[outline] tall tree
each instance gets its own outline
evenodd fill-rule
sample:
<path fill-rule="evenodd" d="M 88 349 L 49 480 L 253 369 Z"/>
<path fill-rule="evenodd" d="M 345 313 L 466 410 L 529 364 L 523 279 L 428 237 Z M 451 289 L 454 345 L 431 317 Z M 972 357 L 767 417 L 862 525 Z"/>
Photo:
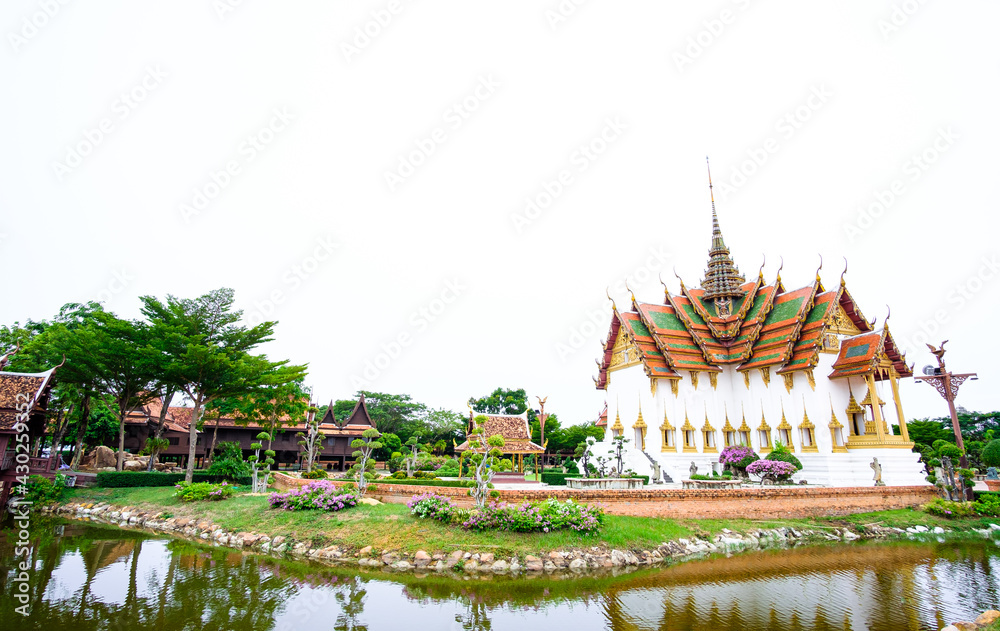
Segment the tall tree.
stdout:
<path fill-rule="evenodd" d="M 77 403 L 78 420 L 75 424 L 76 432 L 75 446 L 71 466 L 75 468 L 83 457 L 84 444 L 93 410 L 102 403 L 102 394 L 94 363 L 100 351 L 100 341 L 98 333 L 97 314 L 104 312 L 97 302 L 69 303 L 63 306 L 52 322 L 29 322 L 25 327 L 18 327 L 19 332 L 7 333 L 26 343 L 12 359 L 9 369 L 27 372 L 41 372 L 63 363 L 57 374 L 56 386 L 53 390 L 53 400 L 67 405 L 72 400 Z"/>
<path fill-rule="evenodd" d="M 95 316 L 98 352 L 90 361 L 90 367 L 95 373 L 99 387 L 111 401 L 110 409 L 119 422 L 117 470 L 122 471 L 125 458 L 124 446 L 126 422 L 129 412 L 157 398 L 162 394 L 158 380 L 161 371 L 158 364 L 159 353 L 151 344 L 151 327 L 144 322 L 125 320 L 106 312 L 99 312 Z"/>
<path fill-rule="evenodd" d="M 249 395 L 262 387 L 305 377 L 305 366 L 290 366 L 285 362 L 269 362 L 265 356 L 254 356 L 249 352 L 271 339 L 275 322 L 266 321 L 250 328 L 239 325 L 243 311 L 233 309 L 234 295 L 232 289 L 222 288 L 194 299 L 181 299 L 168 295 L 165 303 L 151 296 L 142 297 L 142 311 L 163 341 L 166 381 L 185 393 L 193 402 L 190 426 L 190 443 L 185 480 L 192 481 L 196 457 L 198 426 L 204 405 L 219 398 Z"/>

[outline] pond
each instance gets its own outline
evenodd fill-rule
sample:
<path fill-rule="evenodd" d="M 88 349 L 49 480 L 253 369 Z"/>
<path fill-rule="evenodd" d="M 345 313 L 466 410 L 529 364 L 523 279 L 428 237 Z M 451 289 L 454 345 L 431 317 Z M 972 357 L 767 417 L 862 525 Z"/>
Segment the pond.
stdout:
<path fill-rule="evenodd" d="M 28 616 L 16 612 L 19 584 L 10 528 L 0 536 L 0 627 L 4 630 L 173 630 L 190 629 L 303 631 L 364 629 L 601 630 L 719 630 L 937 629 L 954 620 L 969 619 L 1000 603 L 1000 549 L 991 541 L 838 544 L 756 552 L 599 577 L 471 578 L 459 580 L 434 575 L 389 574 L 282 560 L 106 527 L 37 517 L 33 520 L 28 583 Z"/>

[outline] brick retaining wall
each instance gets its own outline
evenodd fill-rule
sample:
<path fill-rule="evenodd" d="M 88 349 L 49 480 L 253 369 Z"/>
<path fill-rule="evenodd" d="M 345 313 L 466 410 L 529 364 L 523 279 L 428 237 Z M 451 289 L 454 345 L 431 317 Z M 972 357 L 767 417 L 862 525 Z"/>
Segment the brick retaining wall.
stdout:
<path fill-rule="evenodd" d="M 680 518 L 766 519 L 820 516 L 838 516 L 856 513 L 907 508 L 925 503 L 938 496 L 934 486 L 848 487 L 759 487 L 755 488 L 682 490 L 678 489 L 610 490 L 578 490 L 561 487 L 533 490 L 499 490 L 501 499 L 510 502 L 553 498 L 564 499 L 571 498 L 582 503 L 601 503 L 609 514 Z M 370 496 L 391 503 L 404 503 L 414 495 L 429 491 L 452 498 L 459 506 L 472 506 L 467 488 L 384 484 L 380 482 Z M 274 487 L 284 490 L 311 482 L 276 473 Z"/>

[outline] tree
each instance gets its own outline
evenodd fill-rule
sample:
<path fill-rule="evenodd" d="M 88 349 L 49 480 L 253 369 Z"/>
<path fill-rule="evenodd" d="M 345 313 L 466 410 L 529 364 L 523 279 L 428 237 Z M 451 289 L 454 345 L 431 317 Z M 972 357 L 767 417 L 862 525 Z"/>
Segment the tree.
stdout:
<path fill-rule="evenodd" d="M 143 312 L 154 328 L 154 332 L 163 342 L 165 381 L 188 395 L 193 403 L 190 426 L 190 444 L 185 478 L 189 483 L 193 478 L 197 444 L 197 428 L 204 406 L 217 399 L 251 394 L 266 386 L 273 386 L 304 378 L 305 366 L 290 366 L 285 362 L 269 362 L 265 356 L 250 355 L 250 351 L 271 339 L 275 322 L 267 321 L 250 328 L 238 325 L 243 312 L 233 309 L 233 290 L 224 287 L 194 299 L 179 299 L 169 294 L 165 303 L 151 296 L 142 296 Z"/>
<path fill-rule="evenodd" d="M 160 396 L 159 384 L 156 379 L 160 373 L 158 365 L 159 353 L 151 344 L 150 327 L 143 322 L 124 320 L 106 312 L 97 312 L 94 316 L 94 323 L 87 325 L 95 332 L 97 353 L 88 358 L 88 366 L 97 380 L 97 385 L 111 400 L 110 409 L 119 423 L 116 470 L 121 471 L 124 461 L 125 424 L 129 412 Z"/>
<path fill-rule="evenodd" d="M 473 466 L 473 474 L 475 485 L 472 492 L 476 507 L 481 508 L 485 507 L 489 492 L 489 485 L 493 477 L 494 472 L 504 453 L 499 449 L 504 446 L 504 439 L 499 435 L 486 437 L 483 426 L 487 419 L 485 415 L 478 415 L 473 420 L 475 426 L 468 439 L 468 447 L 473 455 L 469 458 Z"/>
<path fill-rule="evenodd" d="M 422 428 L 427 409 L 425 405 L 413 401 L 410 395 L 396 395 L 360 390 L 355 394 L 358 399 L 363 395 L 370 415 L 380 432 L 387 432 L 396 434 L 405 440 Z M 354 408 L 355 400 L 346 411 L 339 418 L 345 417 Z M 339 400 L 335 406 L 335 415 L 340 415 Z"/>
<path fill-rule="evenodd" d="M 151 464 L 156 456 L 157 455 L 169 447 L 169 440 L 165 438 L 158 438 L 154 436 L 151 436 L 146 439 L 145 445 L 142 451 L 150 456 L 149 461 Z"/>
<path fill-rule="evenodd" d="M 99 340 L 94 326 L 96 315 L 104 310 L 97 302 L 65 304 L 51 323 L 30 321 L 23 327 L 17 324 L 0 329 L 0 337 L 5 344 L 21 344 L 21 350 L 12 357 L 8 369 L 25 372 L 40 372 L 61 364 L 52 396 L 55 407 L 75 402 L 79 423 L 70 421 L 67 430 L 75 433 L 75 447 L 71 465 L 74 469 L 81 460 L 92 414 L 93 402 L 101 402 L 101 393 L 92 362 L 100 351 Z"/>
<path fill-rule="evenodd" d="M 248 458 L 251 468 L 252 492 L 257 493 L 261 493 L 266 492 L 268 483 L 270 465 L 274 463 L 274 458 L 275 452 L 269 449 L 264 451 L 264 460 L 260 457 L 263 446 L 262 442 L 265 440 L 270 441 L 272 437 L 266 432 L 260 432 L 256 437 L 258 441 L 251 445 L 251 449 L 254 449 L 254 454 Z"/>
<path fill-rule="evenodd" d="M 417 436 L 412 436 L 405 443 L 405 445 L 411 448 L 404 459 L 404 463 L 406 468 L 407 477 L 412 477 L 412 471 L 416 464 L 419 448 L 420 447 Z"/>
<path fill-rule="evenodd" d="M 500 414 L 519 415 L 529 409 L 527 396 L 524 388 L 515 390 L 500 388 L 496 388 L 492 393 L 484 397 L 470 399 L 469 403 L 474 410 L 491 414 Z"/>
<path fill-rule="evenodd" d="M 303 449 L 306 461 L 305 469 L 307 473 L 312 471 L 319 452 L 322 450 L 322 443 L 325 438 L 325 434 L 319 430 L 319 422 L 317 418 L 318 407 L 312 406 L 307 410 L 306 433 L 298 432 L 299 443 Z"/>
<path fill-rule="evenodd" d="M 595 437 L 589 437 L 582 441 L 578 444 L 574 452 L 574 456 L 581 462 L 584 477 L 590 477 L 590 470 L 592 466 L 590 463 L 590 459 L 593 455 L 591 449 L 596 442 Z"/>
<path fill-rule="evenodd" d="M 955 442 L 954 432 L 951 428 L 951 421 L 949 417 L 947 427 L 939 420 L 932 420 L 928 419 L 908 421 L 907 426 L 910 440 L 916 443 L 931 445 L 937 440 L 946 440 L 950 442 Z"/>
<path fill-rule="evenodd" d="M 384 432 L 381 436 L 380 441 L 383 446 L 376 455 L 376 458 L 383 460 L 389 460 L 394 452 L 400 452 L 402 448 L 402 440 L 395 434 Z"/>
<path fill-rule="evenodd" d="M 351 445 L 355 450 L 352 454 L 356 461 L 351 470 L 357 474 L 357 482 L 359 495 L 363 497 L 368 489 L 368 480 L 366 476 L 372 456 L 373 452 L 379 449 L 384 445 L 379 441 L 380 433 L 376 428 L 368 428 L 362 433 L 362 437 L 354 440 Z"/>

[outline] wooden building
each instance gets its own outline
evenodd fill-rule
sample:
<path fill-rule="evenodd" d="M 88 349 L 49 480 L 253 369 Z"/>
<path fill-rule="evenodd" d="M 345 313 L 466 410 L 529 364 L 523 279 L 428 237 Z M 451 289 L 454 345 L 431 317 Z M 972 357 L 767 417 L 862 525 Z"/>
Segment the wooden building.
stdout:
<path fill-rule="evenodd" d="M 18 477 L 35 474 L 53 478 L 58 461 L 50 456 L 40 457 L 30 457 L 33 442 L 44 434 L 47 422 L 47 409 L 57 367 L 41 373 L 2 372 L 8 356 L 0 357 L 0 507 L 5 505 Z"/>

